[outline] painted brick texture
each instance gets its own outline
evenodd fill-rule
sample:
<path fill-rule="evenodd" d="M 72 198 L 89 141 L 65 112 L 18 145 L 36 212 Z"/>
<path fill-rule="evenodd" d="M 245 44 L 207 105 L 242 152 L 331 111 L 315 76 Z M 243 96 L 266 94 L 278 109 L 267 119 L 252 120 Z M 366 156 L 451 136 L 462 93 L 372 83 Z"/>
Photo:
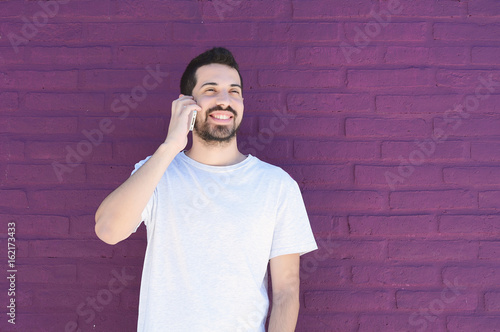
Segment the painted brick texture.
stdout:
<path fill-rule="evenodd" d="M 448 331 L 497 331 L 500 324 L 500 177 L 500 4 L 494 0 L 308 0 L 146 0 L 140 1 L 98 0 L 0 1 L 0 226 L 2 275 L 7 275 L 7 253 L 8 223 L 16 223 L 16 326 L 6 322 L 8 279 L 0 280 L 1 331 L 136 331 L 139 290 L 146 241 L 144 225 L 125 242 L 110 247 L 95 237 L 93 216 L 101 200 L 128 177 L 135 163 L 154 152 L 167 133 L 171 102 L 178 96 L 180 74 L 191 58 L 214 45 L 230 48 L 239 63 L 244 80 L 245 118 L 238 140 L 241 150 L 284 168 L 300 185 L 319 249 L 302 257 L 300 311 L 297 332 Z"/>

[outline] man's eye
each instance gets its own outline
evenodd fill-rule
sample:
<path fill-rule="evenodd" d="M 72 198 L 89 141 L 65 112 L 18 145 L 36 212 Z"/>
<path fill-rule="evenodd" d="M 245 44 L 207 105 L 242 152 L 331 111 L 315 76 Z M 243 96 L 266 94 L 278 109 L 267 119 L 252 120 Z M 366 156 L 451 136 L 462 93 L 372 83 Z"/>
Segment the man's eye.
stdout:
<path fill-rule="evenodd" d="M 210 89 L 206 89 L 205 92 L 209 92 L 216 91 L 212 88 L 208 88 Z"/>
<path fill-rule="evenodd" d="M 239 94 L 241 93 L 237 90 L 232 90 L 231 92 Z"/>

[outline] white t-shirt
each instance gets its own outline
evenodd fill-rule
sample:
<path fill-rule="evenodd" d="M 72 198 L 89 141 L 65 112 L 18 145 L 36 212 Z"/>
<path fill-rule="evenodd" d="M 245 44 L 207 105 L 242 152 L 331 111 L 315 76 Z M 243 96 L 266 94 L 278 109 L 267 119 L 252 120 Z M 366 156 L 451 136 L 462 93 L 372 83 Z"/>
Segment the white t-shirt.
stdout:
<path fill-rule="evenodd" d="M 267 266 L 270 259 L 280 255 L 295 253 L 305 254 L 317 248 L 299 188 L 296 182 L 282 169 L 264 162 L 251 155 L 241 162 L 231 166 L 210 166 L 194 161 L 181 152 L 174 159 L 165 172 L 142 214 L 142 218 L 147 228 L 147 246 L 141 283 L 138 324 L 138 332 L 175 331 L 214 332 L 263 331 L 269 305 L 267 293 Z M 135 171 L 147 161 L 149 157 L 135 165 Z"/>

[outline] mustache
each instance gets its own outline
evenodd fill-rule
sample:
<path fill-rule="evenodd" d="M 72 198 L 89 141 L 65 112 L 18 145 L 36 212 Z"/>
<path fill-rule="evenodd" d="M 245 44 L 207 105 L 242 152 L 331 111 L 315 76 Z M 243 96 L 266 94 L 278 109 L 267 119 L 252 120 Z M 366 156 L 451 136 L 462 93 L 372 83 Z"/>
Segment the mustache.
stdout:
<path fill-rule="evenodd" d="M 216 111 L 228 111 L 232 113 L 235 117 L 237 116 L 236 112 L 230 107 L 232 106 L 229 106 L 225 109 L 221 107 L 223 106 L 217 105 L 207 110 L 206 114 L 207 116 Z"/>

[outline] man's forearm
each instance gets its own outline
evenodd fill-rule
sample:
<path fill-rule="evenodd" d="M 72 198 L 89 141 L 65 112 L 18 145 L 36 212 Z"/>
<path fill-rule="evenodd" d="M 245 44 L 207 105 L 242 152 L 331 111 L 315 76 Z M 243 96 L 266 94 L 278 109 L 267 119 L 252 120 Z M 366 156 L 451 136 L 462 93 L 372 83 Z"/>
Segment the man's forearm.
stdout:
<path fill-rule="evenodd" d="M 114 244 L 128 237 L 140 221 L 140 217 L 143 210 L 154 191 L 165 171 L 179 151 L 165 143 L 163 143 L 146 163 L 105 199 L 98 208 L 95 218 L 96 222 L 95 230 L 97 235 L 105 242 L 110 244 Z"/>
<path fill-rule="evenodd" d="M 298 315 L 300 305 L 299 300 L 299 294 L 296 292 L 291 292 L 280 295 L 273 295 L 273 301 L 270 318 L 269 324 L 269 328 L 268 332 L 291 332 L 295 331 Z"/>

